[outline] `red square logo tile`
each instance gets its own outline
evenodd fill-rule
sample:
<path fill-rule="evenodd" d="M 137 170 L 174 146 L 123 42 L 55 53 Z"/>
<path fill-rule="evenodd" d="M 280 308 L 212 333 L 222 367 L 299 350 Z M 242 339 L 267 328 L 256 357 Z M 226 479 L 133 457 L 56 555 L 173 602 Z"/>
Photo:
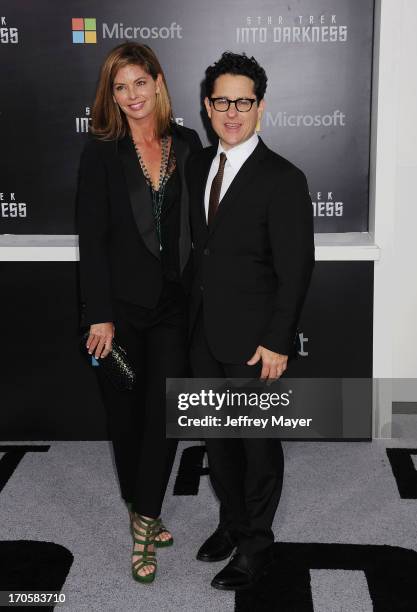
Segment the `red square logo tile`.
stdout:
<path fill-rule="evenodd" d="M 72 30 L 75 31 L 84 30 L 84 19 L 82 18 L 72 18 Z"/>

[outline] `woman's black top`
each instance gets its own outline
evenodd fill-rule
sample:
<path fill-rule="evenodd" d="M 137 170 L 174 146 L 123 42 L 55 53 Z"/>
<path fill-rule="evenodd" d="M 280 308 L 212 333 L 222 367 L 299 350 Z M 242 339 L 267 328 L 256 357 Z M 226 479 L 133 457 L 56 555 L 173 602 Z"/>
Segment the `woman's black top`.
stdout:
<path fill-rule="evenodd" d="M 180 282 L 179 257 L 180 212 L 180 203 L 181 187 L 180 180 L 177 169 L 175 169 L 166 183 L 164 197 L 161 214 L 161 241 L 162 245 L 161 256 L 161 262 L 163 274 L 166 280 Z"/>
<path fill-rule="evenodd" d="M 188 291 L 191 266 L 191 240 L 189 222 L 189 200 L 184 181 L 184 168 L 190 154 L 202 148 L 197 134 L 193 130 L 172 124 L 172 144 L 177 161 L 176 179 L 171 183 L 173 176 L 166 182 L 167 198 L 160 220 L 164 225 L 163 229 L 166 252 L 160 251 L 157 232 L 152 233 L 153 214 L 149 188 L 142 176 L 136 152 L 128 135 L 116 141 L 103 141 L 93 137 L 87 140 L 81 159 L 77 198 L 77 227 L 79 235 L 81 299 L 83 305 L 82 322 L 84 326 L 113 320 L 112 302 L 119 299 L 148 308 L 154 308 L 158 303 L 164 281 L 163 269 L 177 275 L 180 267 L 181 283 Z"/>

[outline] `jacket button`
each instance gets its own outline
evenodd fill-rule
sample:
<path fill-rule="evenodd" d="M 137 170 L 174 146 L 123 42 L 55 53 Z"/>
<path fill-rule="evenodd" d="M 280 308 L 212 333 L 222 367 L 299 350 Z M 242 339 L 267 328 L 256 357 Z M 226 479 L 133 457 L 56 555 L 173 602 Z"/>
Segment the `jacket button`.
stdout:
<path fill-rule="evenodd" d="M 210 252 L 209 248 L 205 248 L 203 252 L 203 254 L 207 256 L 208 254 L 209 256 Z"/>

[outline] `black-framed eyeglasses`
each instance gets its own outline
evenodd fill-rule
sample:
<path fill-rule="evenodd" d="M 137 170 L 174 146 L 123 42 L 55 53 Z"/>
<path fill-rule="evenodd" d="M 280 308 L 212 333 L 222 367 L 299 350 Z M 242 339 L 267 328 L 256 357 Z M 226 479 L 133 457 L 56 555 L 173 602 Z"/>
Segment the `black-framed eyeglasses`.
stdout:
<path fill-rule="evenodd" d="M 256 101 L 256 99 L 248 98 L 239 98 L 235 100 L 229 100 L 228 98 L 220 97 L 215 98 L 210 98 L 210 102 L 216 111 L 225 112 L 229 110 L 231 104 L 235 104 L 235 107 L 238 112 L 249 112 Z"/>

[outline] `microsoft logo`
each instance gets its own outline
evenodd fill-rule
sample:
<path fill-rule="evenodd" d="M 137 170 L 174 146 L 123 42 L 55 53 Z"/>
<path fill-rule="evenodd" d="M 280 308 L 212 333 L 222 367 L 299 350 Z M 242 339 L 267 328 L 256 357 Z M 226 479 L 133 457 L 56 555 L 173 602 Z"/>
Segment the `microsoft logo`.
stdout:
<path fill-rule="evenodd" d="M 72 18 L 72 39 L 74 44 L 81 43 L 97 43 L 96 28 L 96 18 Z"/>

